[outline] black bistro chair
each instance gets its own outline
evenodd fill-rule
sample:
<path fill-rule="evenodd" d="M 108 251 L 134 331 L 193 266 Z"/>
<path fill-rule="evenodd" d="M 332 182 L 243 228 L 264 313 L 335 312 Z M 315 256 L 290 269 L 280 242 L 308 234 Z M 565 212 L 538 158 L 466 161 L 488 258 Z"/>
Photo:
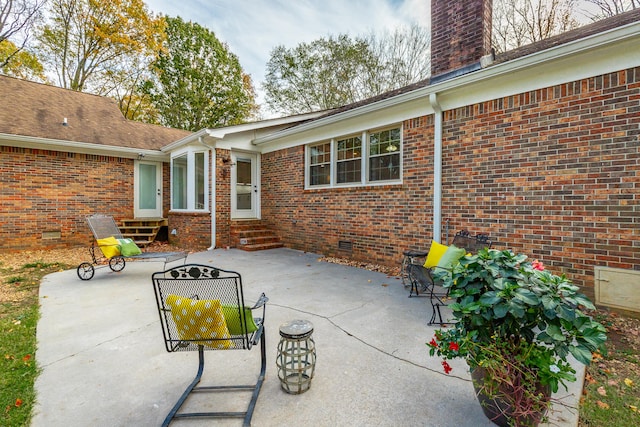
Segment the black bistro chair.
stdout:
<path fill-rule="evenodd" d="M 241 275 L 236 272 L 223 270 L 215 267 L 195 264 L 188 264 L 175 267 L 165 271 L 154 273 L 152 279 L 166 348 L 168 352 L 185 351 L 199 351 L 199 366 L 195 377 L 166 417 L 163 426 L 167 426 L 175 418 L 197 417 L 230 418 L 244 418 L 244 426 L 249 426 L 258 396 L 265 377 L 266 363 L 264 320 L 267 298 L 263 293 L 253 307 L 245 307 Z M 204 350 L 249 350 L 259 343 L 261 351 L 261 363 L 260 372 L 256 383 L 250 385 L 198 386 L 204 369 Z M 192 392 L 214 391 L 218 392 L 239 391 L 253 392 L 246 412 L 201 412 L 177 413 Z M 261 317 L 253 317 L 253 310 L 258 310 Z"/>
<path fill-rule="evenodd" d="M 441 311 L 441 307 L 447 306 L 450 301 L 449 292 L 449 288 L 443 288 L 437 278 L 436 272 L 443 271 L 443 267 L 435 266 L 437 267 L 427 268 L 418 263 L 409 263 L 407 266 L 407 273 L 411 286 L 411 291 L 409 297 L 413 296 L 414 292 L 417 297 L 420 289 L 424 296 L 429 296 L 430 302 L 432 306 L 432 313 L 428 325 L 440 324 L 441 325 L 450 324 L 453 322 L 444 322 Z M 460 248 L 464 248 L 466 252 L 475 254 L 480 250 L 484 248 L 491 248 L 492 242 L 487 234 L 479 234 L 473 237 L 467 230 L 462 230 L 455 235 L 451 245 Z"/>

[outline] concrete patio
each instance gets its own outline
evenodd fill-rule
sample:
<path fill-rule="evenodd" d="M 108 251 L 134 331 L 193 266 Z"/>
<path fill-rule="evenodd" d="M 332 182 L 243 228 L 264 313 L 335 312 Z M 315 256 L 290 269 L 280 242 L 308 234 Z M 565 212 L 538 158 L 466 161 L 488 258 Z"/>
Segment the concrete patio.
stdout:
<path fill-rule="evenodd" d="M 352 267 L 318 261 L 319 255 L 284 249 L 252 252 L 219 249 L 189 255 L 187 263 L 202 263 L 237 271 L 242 275 L 247 303 L 252 304 L 263 291 L 269 298 L 266 317 L 267 375 L 253 417 L 252 426 L 492 426 L 477 402 L 465 363 L 458 360 L 450 362 L 454 369 L 450 376 L 443 373 L 439 358 L 430 358 L 426 344 L 433 335 L 434 328 L 426 325 L 431 309 L 427 298 L 410 298 L 399 278 Z M 194 374 L 197 367 L 197 353 L 166 353 L 150 278 L 152 273 L 162 269 L 162 262 L 130 262 L 122 272 L 115 273 L 106 268 L 97 269 L 92 281 L 80 281 L 74 270 L 47 275 L 40 288 L 41 314 L 37 334 L 38 343 L 37 360 L 42 370 L 36 382 L 37 401 L 32 427 L 79 426 L 159 426 Z M 310 391 L 300 395 L 289 395 L 281 390 L 275 364 L 279 325 L 292 319 L 306 319 L 313 323 L 317 354 L 317 367 Z M 253 381 L 259 370 L 259 348 L 249 351 L 208 351 L 202 384 Z M 582 367 L 577 367 L 579 379 L 568 392 L 561 389 L 548 424 L 556 426 L 577 426 L 577 403 L 581 389 Z M 237 394 L 226 400 L 217 395 L 203 394 L 187 403 L 207 407 L 231 405 L 230 410 L 240 410 L 248 396 Z M 172 425 L 199 426 L 204 425 L 241 426 L 241 419 L 218 421 L 204 420 L 175 421 Z"/>

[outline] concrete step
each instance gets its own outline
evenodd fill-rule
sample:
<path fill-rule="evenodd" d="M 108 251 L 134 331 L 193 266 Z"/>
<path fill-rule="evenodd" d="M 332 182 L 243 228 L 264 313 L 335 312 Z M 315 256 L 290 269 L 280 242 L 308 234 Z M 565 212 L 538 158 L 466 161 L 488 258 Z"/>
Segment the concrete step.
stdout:
<path fill-rule="evenodd" d="M 239 249 L 250 252 L 271 249 L 284 247 L 284 245 L 280 242 L 271 242 L 273 243 L 254 244 L 240 245 Z"/>
<path fill-rule="evenodd" d="M 233 221 L 231 227 L 231 241 L 233 246 L 246 251 L 255 251 L 280 247 L 284 246 L 274 231 L 270 229 L 266 223 L 258 220 L 248 220 L 246 221 Z"/>

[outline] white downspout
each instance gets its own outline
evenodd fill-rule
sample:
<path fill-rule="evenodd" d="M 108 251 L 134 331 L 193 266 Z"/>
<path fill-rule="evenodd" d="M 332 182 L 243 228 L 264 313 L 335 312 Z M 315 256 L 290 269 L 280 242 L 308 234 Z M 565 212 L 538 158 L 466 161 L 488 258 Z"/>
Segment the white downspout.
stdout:
<path fill-rule="evenodd" d="M 216 174 L 216 153 L 215 148 L 205 143 L 201 135 L 198 138 L 198 142 L 211 150 L 212 154 L 211 159 L 211 174 L 210 185 L 212 197 L 212 202 L 210 207 L 211 211 L 211 246 L 206 250 L 209 251 L 215 249 L 216 245 L 216 214 L 215 216 L 216 208 L 216 184 L 215 180 Z"/>
<path fill-rule="evenodd" d="M 442 212 L 441 208 L 442 202 L 442 132 L 443 124 L 441 107 L 437 99 L 437 93 L 430 93 L 429 100 L 434 112 L 434 159 L 433 157 L 434 167 L 433 194 L 433 239 L 437 242 L 441 242 L 442 219 Z"/>

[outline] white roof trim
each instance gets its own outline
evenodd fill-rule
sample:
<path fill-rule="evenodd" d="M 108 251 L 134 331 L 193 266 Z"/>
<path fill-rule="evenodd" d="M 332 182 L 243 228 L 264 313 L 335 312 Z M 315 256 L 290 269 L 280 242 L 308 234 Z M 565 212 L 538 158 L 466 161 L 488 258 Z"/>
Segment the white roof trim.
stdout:
<path fill-rule="evenodd" d="M 144 155 L 144 160 L 161 161 L 169 161 L 168 156 L 160 151 L 156 150 L 143 149 L 104 145 L 90 143 L 61 140 L 19 135 L 0 133 L 0 142 L 4 145 L 24 148 L 41 149 L 64 152 L 69 152 L 125 158 L 138 158 L 140 154 Z"/>
<path fill-rule="evenodd" d="M 429 92 L 429 87 L 427 86 L 392 97 L 351 109 L 344 112 L 329 116 L 293 127 L 264 137 L 258 138 L 253 141 L 253 145 L 261 145 L 281 138 L 328 125 L 340 121 L 360 116 L 386 108 L 401 104 L 427 96 Z"/>
<path fill-rule="evenodd" d="M 507 73 L 511 73 L 529 68 L 539 64 L 552 61 L 638 36 L 640 35 L 640 21 L 628 24 L 527 55 L 454 78 L 420 88 L 415 90 L 358 107 L 317 120 L 277 132 L 254 140 L 253 144 L 260 145 L 275 141 L 281 138 L 293 135 L 373 112 L 405 103 L 421 97 L 427 97 L 432 93 L 440 93 L 484 80 L 494 78 Z M 428 103 L 427 98 L 424 103 Z"/>
<path fill-rule="evenodd" d="M 303 121 L 315 118 L 327 113 L 327 111 L 322 111 L 283 117 L 252 122 L 236 125 L 217 128 L 208 128 L 202 129 L 177 141 L 162 147 L 162 152 L 170 152 L 184 145 L 197 141 L 201 137 L 208 137 L 216 140 L 223 139 L 228 135 L 250 131 L 275 126 L 279 126 Z"/>

